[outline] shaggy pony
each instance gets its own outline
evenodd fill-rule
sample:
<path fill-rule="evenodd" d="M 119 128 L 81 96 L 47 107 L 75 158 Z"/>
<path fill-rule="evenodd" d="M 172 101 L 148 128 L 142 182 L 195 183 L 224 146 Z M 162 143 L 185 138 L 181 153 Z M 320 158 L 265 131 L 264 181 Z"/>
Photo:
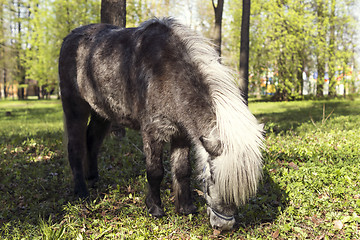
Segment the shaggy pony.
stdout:
<path fill-rule="evenodd" d="M 98 24 L 84 26 L 74 30 L 65 38 L 61 49 L 59 61 L 60 88 L 68 138 L 68 156 L 74 179 L 75 193 L 81 197 L 88 197 L 86 179 L 89 185 L 98 179 L 97 157 L 100 146 L 112 122 L 134 129 L 140 130 L 143 140 L 149 190 L 146 199 L 146 203 L 149 213 L 159 218 L 164 215 L 160 197 L 160 184 L 163 178 L 162 150 L 165 142 L 171 142 L 171 162 L 176 210 L 183 215 L 197 212 L 192 200 L 190 186 L 190 174 L 189 149 L 192 144 L 197 154 L 198 179 L 203 182 L 211 225 L 220 229 L 229 229 L 233 226 L 236 207 L 242 204 L 251 196 L 255 194 L 262 170 L 261 149 L 263 140 L 262 129 L 243 101 L 231 70 L 220 63 L 218 55 L 209 41 L 171 18 L 148 20 L 136 28 L 120 28 L 112 25 Z"/>

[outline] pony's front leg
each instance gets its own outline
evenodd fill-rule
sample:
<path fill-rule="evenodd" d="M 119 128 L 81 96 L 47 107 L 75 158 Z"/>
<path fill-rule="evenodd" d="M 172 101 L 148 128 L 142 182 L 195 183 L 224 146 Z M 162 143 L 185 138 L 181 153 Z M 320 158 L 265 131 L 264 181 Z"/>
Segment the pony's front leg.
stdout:
<path fill-rule="evenodd" d="M 160 190 L 160 185 L 164 175 L 164 170 L 162 161 L 162 157 L 163 143 L 154 139 L 149 133 L 143 132 L 142 134 L 143 140 L 144 150 L 146 157 L 146 161 L 147 179 L 149 188 L 148 193 L 146 199 L 146 204 L 149 212 L 152 216 L 157 217 L 161 217 L 165 215 L 165 213 L 161 205 Z"/>
<path fill-rule="evenodd" d="M 173 137 L 171 144 L 171 166 L 173 178 L 173 189 L 175 193 L 175 208 L 178 213 L 187 215 L 193 213 L 194 213 L 198 210 L 193 203 L 191 195 L 190 186 L 191 168 L 190 164 L 189 157 L 190 146 L 188 142 L 185 138 L 177 137 Z"/>

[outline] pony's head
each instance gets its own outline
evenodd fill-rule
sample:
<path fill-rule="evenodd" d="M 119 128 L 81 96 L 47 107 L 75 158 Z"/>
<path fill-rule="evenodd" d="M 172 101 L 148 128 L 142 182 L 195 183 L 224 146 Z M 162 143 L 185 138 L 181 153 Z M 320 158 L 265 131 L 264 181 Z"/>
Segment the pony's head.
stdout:
<path fill-rule="evenodd" d="M 201 145 L 198 149 L 200 178 L 203 181 L 205 197 L 207 201 L 210 220 L 212 227 L 222 230 L 227 230 L 232 228 L 235 222 L 234 215 L 236 213 L 237 207 L 243 204 L 252 196 L 256 194 L 257 186 L 262 174 L 262 156 L 261 151 L 263 144 L 263 126 L 258 124 L 256 119 L 245 105 L 240 92 L 233 79 L 231 72 L 217 61 L 207 62 L 208 68 L 202 67 L 206 71 L 215 113 L 215 125 L 206 130 L 205 135 L 199 138 Z"/>
<path fill-rule="evenodd" d="M 219 138 L 219 133 L 218 129 L 214 127 L 208 135 L 200 137 L 200 140 L 205 150 L 202 153 L 202 158 L 207 160 L 202 162 L 204 166 L 203 167 L 201 175 L 202 177 L 203 193 L 208 205 L 207 212 L 209 216 L 211 225 L 214 229 L 225 230 L 230 230 L 233 226 L 235 222 L 234 216 L 237 210 L 236 205 L 232 204 L 226 204 L 216 187 L 214 175 L 212 170 L 213 166 L 213 159 L 220 156 L 223 152 L 224 148 L 222 143 Z"/>
<path fill-rule="evenodd" d="M 182 41 L 191 60 L 201 74 L 203 81 L 208 86 L 215 118 L 209 120 L 211 124 L 205 125 L 198 130 L 200 136 L 194 134 L 193 139 L 198 157 L 199 180 L 203 182 L 203 190 L 208 206 L 208 212 L 212 226 L 221 230 L 231 229 L 235 222 L 234 216 L 238 206 L 243 204 L 256 193 L 258 183 L 262 173 L 262 163 L 261 150 L 263 143 L 263 128 L 249 110 L 243 100 L 233 71 L 222 64 L 216 51 L 210 41 L 197 34 L 188 28 L 171 19 L 166 21 L 175 34 Z"/>
<path fill-rule="evenodd" d="M 212 228 L 220 230 L 231 230 L 233 227 L 235 223 L 235 219 L 234 215 L 236 214 L 237 210 L 237 209 L 236 205 L 232 204 L 226 204 L 222 199 L 218 191 L 212 186 L 207 187 L 206 194 L 205 192 L 205 196 L 207 203 L 207 213 L 209 217 Z M 214 184 L 211 181 L 210 182 L 210 184 Z"/>
<path fill-rule="evenodd" d="M 234 214 L 236 213 L 237 207 L 243 204 L 252 196 L 256 194 L 257 186 L 262 174 L 262 156 L 261 151 L 263 144 L 263 126 L 258 124 L 257 120 L 251 113 L 243 100 L 239 89 L 235 83 L 230 70 L 217 61 L 206 62 L 205 60 L 201 62 L 209 67 L 202 68 L 205 73 L 206 79 L 209 83 L 211 96 L 215 113 L 215 125 L 206 130 L 205 136 L 200 137 L 201 147 L 198 148 L 200 159 L 198 168 L 200 172 L 200 178 L 204 183 L 204 193 L 208 206 L 208 213 L 210 218 L 210 222 L 213 227 L 223 230 L 231 229 L 235 223 Z"/>
<path fill-rule="evenodd" d="M 222 230 L 228 230 L 232 229 L 235 223 L 235 216 L 239 206 L 245 203 L 249 197 L 255 195 L 258 182 L 261 176 L 261 158 L 260 154 L 261 136 L 258 136 L 258 142 L 252 146 L 233 148 L 231 143 L 227 142 L 219 133 L 218 126 L 211 132 L 210 136 L 199 138 L 203 146 L 198 146 L 197 150 L 199 161 L 198 169 L 200 173 L 199 177 L 202 183 L 204 197 L 207 203 L 207 211 L 210 221 L 211 226 L 215 229 Z M 258 125 L 258 131 L 260 134 L 262 126 Z"/>
<path fill-rule="evenodd" d="M 204 197 L 207 203 L 207 213 L 209 217 L 211 226 L 215 229 L 222 230 L 228 230 L 232 229 L 235 222 L 234 216 L 237 210 L 236 205 L 231 203 L 226 203 L 221 195 L 220 191 L 217 189 L 212 168 L 212 160 L 209 154 L 208 156 L 208 163 L 204 165 L 204 167 L 201 174 L 203 178 L 202 180 Z"/>

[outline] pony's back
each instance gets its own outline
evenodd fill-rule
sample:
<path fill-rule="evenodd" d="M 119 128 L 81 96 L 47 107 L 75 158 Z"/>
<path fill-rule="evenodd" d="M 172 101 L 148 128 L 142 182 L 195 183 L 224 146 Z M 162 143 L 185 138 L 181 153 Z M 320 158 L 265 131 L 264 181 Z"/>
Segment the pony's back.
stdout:
<path fill-rule="evenodd" d="M 209 85 L 187 48 L 186 43 L 173 29 L 174 20 L 168 19 L 166 20 L 150 20 L 139 27 L 126 29 L 113 26 L 100 24 L 81 27 L 75 30 L 65 38 L 60 54 L 59 67 L 61 95 L 77 95 L 85 100 L 98 114 L 107 119 L 114 119 L 123 125 L 138 129 L 142 126 L 158 124 L 160 126 L 148 126 L 165 129 L 158 134 L 165 134 L 169 126 L 163 126 L 172 123 L 171 129 L 182 127 L 193 139 L 197 139 L 203 135 L 208 133 L 215 123 L 215 114 L 209 90 Z M 171 136 L 161 136 L 166 140 Z M 159 124 L 159 118 L 165 121 Z M 210 128 L 205 131 L 198 131 L 205 128 Z"/>

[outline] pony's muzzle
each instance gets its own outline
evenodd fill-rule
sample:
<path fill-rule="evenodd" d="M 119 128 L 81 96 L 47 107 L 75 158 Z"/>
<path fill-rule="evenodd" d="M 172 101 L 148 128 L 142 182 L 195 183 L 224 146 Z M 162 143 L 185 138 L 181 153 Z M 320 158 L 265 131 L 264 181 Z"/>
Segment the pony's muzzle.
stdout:
<path fill-rule="evenodd" d="M 213 229 L 222 230 L 220 231 L 226 230 L 232 230 L 235 223 L 235 217 L 233 216 L 226 216 L 221 214 L 217 212 L 213 209 L 209 207 L 208 206 L 207 212 L 209 216 L 210 222 L 211 225 Z"/>

